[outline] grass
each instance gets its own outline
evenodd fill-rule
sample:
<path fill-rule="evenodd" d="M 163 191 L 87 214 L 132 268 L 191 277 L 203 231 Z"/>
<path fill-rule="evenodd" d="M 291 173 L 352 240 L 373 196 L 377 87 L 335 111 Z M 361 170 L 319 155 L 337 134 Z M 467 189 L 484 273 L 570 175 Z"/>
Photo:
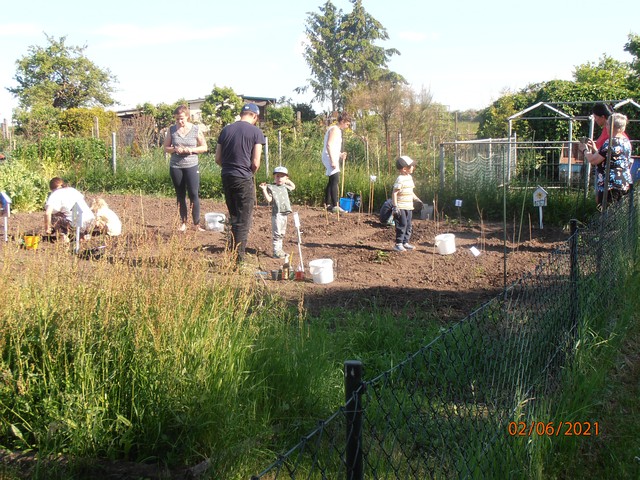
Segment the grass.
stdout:
<path fill-rule="evenodd" d="M 214 463 L 214 477 L 242 478 L 240 472 L 256 471 L 297 441 L 297 437 L 339 407 L 343 400 L 342 361 L 353 357 L 364 361 L 370 374 L 385 371 L 440 332 L 428 309 L 399 316 L 373 306 L 362 312 L 328 309 L 313 319 L 260 288 L 253 277 L 233 273 L 228 257 L 195 255 L 175 237 L 161 242 L 135 231 L 126 244 L 116 245 L 113 256 L 91 264 L 71 255 L 63 244 L 49 256 L 23 256 L 14 244 L 2 247 L 0 289 L 4 294 L 0 312 L 0 447 L 81 458 L 152 460 L 171 466 L 191 465 L 206 457 Z M 596 471 L 609 478 L 637 478 L 637 423 L 638 363 L 634 349 L 638 344 L 637 303 L 634 295 L 611 323 L 611 315 L 591 319 L 580 343 L 578 359 L 565 376 L 567 394 L 546 420 L 599 420 L 604 434 L 590 443 L 563 438 L 553 443 L 544 438 L 523 447 L 532 449 L 528 471 L 540 478 L 567 478 L 567 464 L 587 478 Z M 143 159 L 124 158 L 115 177 L 106 165 L 76 171 L 72 183 L 93 191 L 150 191 L 171 195 L 165 159 L 156 153 Z M 297 186 L 294 203 L 320 203 L 325 180 L 315 155 L 301 159 L 285 158 Z M 502 202 L 496 191 L 478 192 L 463 205 L 489 218 Z M 368 194 L 369 184 L 363 164 L 350 165 L 346 190 Z M 203 185 L 208 195 L 218 195 L 219 172 L 208 155 L 202 158 Z M 556 221 L 563 222 L 580 200 L 573 195 L 557 195 Z M 510 194 L 508 218 L 519 217 L 526 191 Z M 375 187 L 376 201 L 386 198 L 391 175 Z M 460 194 L 444 193 L 439 200 L 446 206 Z M 455 364 L 442 370 L 457 379 Z M 625 291 L 637 292 L 638 275 Z M 5 467 L 0 476 L 18 475 Z M 34 478 L 47 478 L 51 473 L 43 471 Z M 428 189 L 418 194 L 428 200 Z M 629 333 L 630 345 L 622 343 Z M 607 382 L 613 370 L 614 382 Z"/>
<path fill-rule="evenodd" d="M 58 243 L 55 249 L 27 256 L 15 244 L 5 244 L 0 252 L 0 287 L 4 295 L 0 310 L 0 448 L 38 452 L 41 457 L 63 454 L 69 458 L 101 458 L 158 462 L 173 467 L 196 464 L 203 458 L 210 459 L 219 478 L 240 478 L 238 472 L 256 471 L 307 429 L 339 407 L 343 399 L 342 361 L 349 358 L 363 358 L 376 370 L 389 367 L 396 355 L 419 346 L 421 328 L 400 328 L 401 319 L 387 314 L 332 312 L 313 320 L 262 289 L 254 276 L 232 272 L 230 260 L 224 256 L 195 255 L 179 236 L 157 241 L 137 231 L 99 261 L 86 261 L 70 254 L 69 247 Z"/>
<path fill-rule="evenodd" d="M 601 435 L 589 437 L 562 437 L 540 448 L 547 451 L 547 462 L 540 467 L 541 478 L 559 479 L 582 478 L 601 478 L 634 479 L 640 478 L 640 407 L 638 401 L 640 390 L 640 318 L 638 314 L 640 302 L 636 294 L 628 294 L 616 315 L 612 312 L 592 320 L 591 326 L 583 335 L 584 340 L 579 347 L 578 361 L 571 371 L 566 395 L 558 405 L 555 416 L 557 420 L 598 422 Z M 640 275 L 637 269 L 625 287 L 625 292 L 636 292 L 640 285 Z"/>

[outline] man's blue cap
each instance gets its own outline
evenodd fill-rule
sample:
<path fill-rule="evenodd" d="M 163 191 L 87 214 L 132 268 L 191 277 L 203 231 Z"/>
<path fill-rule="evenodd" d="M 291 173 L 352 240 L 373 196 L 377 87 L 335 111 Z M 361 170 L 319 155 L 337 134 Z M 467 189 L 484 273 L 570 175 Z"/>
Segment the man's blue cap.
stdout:
<path fill-rule="evenodd" d="M 260 113 L 259 107 L 254 103 L 248 103 L 243 106 L 241 111 L 244 113 L 245 112 L 251 112 L 257 115 L 261 114 Z"/>

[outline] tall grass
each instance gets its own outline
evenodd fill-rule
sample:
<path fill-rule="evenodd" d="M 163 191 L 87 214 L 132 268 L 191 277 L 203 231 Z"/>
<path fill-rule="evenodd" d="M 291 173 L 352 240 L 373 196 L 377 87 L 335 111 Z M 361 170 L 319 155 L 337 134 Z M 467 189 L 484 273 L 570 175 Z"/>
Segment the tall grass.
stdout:
<path fill-rule="evenodd" d="M 158 240 L 137 232 L 110 246 L 109 255 L 93 262 L 71 254 L 68 246 L 58 244 L 30 253 L 10 243 L 0 249 L 0 289 L 3 293 L 0 315 L 0 448 L 37 451 L 41 456 L 63 454 L 73 458 L 101 458 L 157 461 L 170 466 L 191 465 L 210 458 L 215 478 L 242 478 L 241 472 L 255 471 L 304 431 L 337 408 L 343 400 L 342 362 L 349 358 L 377 358 L 376 368 L 388 368 L 394 360 L 392 352 L 406 353 L 420 345 L 416 330 L 395 328 L 399 320 L 386 313 L 351 315 L 341 312 L 310 321 L 301 309 L 269 294 L 256 276 L 234 272 L 226 255 L 195 254 L 183 235 Z M 285 443 L 274 445 L 274 437 Z"/>
<path fill-rule="evenodd" d="M 12 249 L 4 248 L 0 286 L 5 295 L 0 311 L 0 349 L 3 353 L 0 369 L 0 445 L 15 449 L 36 449 L 43 453 L 66 453 L 76 456 L 140 459 L 154 457 L 169 464 L 189 463 L 201 456 L 212 458 L 222 473 L 243 456 L 252 437 L 258 440 L 267 433 L 274 418 L 285 416 L 285 408 L 273 399 L 287 398 L 286 415 L 296 415 L 317 401 L 316 410 L 335 406 L 331 395 L 310 398 L 307 393 L 320 377 L 335 376 L 334 365 L 322 356 L 322 338 L 306 349 L 309 334 L 283 304 L 257 287 L 253 278 L 230 274 L 223 265 L 211 265 L 211 259 L 189 255 L 175 237 L 168 244 L 149 243 L 136 259 L 117 252 L 113 258 L 89 264 L 72 256 L 61 246 L 50 258 L 36 258 L 18 272 L 15 265 L 20 261 Z M 292 368 L 309 355 L 314 359 L 294 382 Z"/>

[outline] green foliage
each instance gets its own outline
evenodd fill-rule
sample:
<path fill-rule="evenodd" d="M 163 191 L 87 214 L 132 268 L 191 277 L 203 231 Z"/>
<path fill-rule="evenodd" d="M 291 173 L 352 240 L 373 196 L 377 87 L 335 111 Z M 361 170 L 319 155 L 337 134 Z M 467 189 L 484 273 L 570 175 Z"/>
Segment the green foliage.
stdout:
<path fill-rule="evenodd" d="M 0 165 L 0 190 L 4 190 L 11 199 L 12 203 L 11 208 L 16 211 L 22 211 L 31 212 L 41 209 L 45 202 L 48 191 L 48 185 L 49 179 L 44 176 L 42 172 L 37 172 L 31 169 L 23 162 L 15 160 L 11 160 Z"/>
<path fill-rule="evenodd" d="M 75 108 L 96 105 L 108 106 L 114 104 L 112 83 L 116 81 L 109 71 L 99 68 L 84 55 L 85 47 L 66 46 L 66 37 L 56 39 L 45 34 L 49 45 L 45 48 L 37 46 L 29 46 L 29 54 L 17 61 L 17 70 L 15 78 L 19 86 L 7 89 L 19 98 L 21 107 L 28 108 L 38 105 L 49 106 L 59 109 Z"/>
<path fill-rule="evenodd" d="M 539 102 L 561 104 L 560 109 L 569 115 L 587 117 L 590 113 L 594 102 L 637 98 L 640 93 L 640 85 L 637 80 L 638 62 L 638 37 L 630 33 L 625 49 L 636 57 L 632 63 L 621 62 L 607 55 L 603 55 L 598 62 L 590 62 L 574 67 L 574 81 L 554 80 L 529 85 L 516 93 L 507 93 L 481 112 L 479 116 L 480 123 L 478 133 L 479 138 L 505 138 L 508 133 L 508 117 L 525 109 Z M 513 122 L 513 127 L 519 138 L 539 140 L 567 140 L 569 130 L 569 121 L 559 121 L 559 115 L 544 107 L 540 107 L 527 113 L 530 117 L 547 117 L 548 119 L 529 120 L 524 117 Z M 573 136 L 588 135 L 588 122 L 574 123 Z M 630 125 L 627 133 L 634 139 L 637 134 L 634 125 Z M 637 109 L 630 113 L 636 117 Z"/>
<path fill-rule="evenodd" d="M 14 110 L 13 114 L 16 125 L 16 133 L 22 135 L 28 139 L 35 139 L 56 136 L 59 132 L 58 116 L 61 112 L 52 106 L 46 105 L 35 105 L 29 110 L 18 108 Z"/>
<path fill-rule="evenodd" d="M 635 92 L 640 92 L 640 36 L 636 34 L 630 33 L 628 36 L 628 40 L 623 49 L 634 57 L 630 64 L 630 68 L 633 70 L 634 74 L 629 77 L 629 87 Z"/>
<path fill-rule="evenodd" d="M 360 0 L 351 0 L 353 4 L 353 11 L 346 15 L 328 0 L 323 6 L 319 7 L 320 13 L 308 13 L 305 32 L 308 40 L 304 53 L 305 59 L 310 68 L 312 75 L 309 83 L 317 101 L 330 103 L 332 112 L 344 108 L 348 92 L 359 83 L 383 79 L 391 80 L 396 83 L 405 81 L 401 76 L 387 70 L 387 63 L 392 56 L 399 53 L 396 49 L 385 49 L 375 44 L 377 41 L 389 39 L 386 29 L 374 18 L 366 12 Z M 299 91 L 307 89 L 299 87 Z"/>
<path fill-rule="evenodd" d="M 300 112 L 300 119 L 302 123 L 311 121 L 315 120 L 317 115 L 311 104 L 305 103 L 299 103 L 292 105 L 294 112 Z"/>
<path fill-rule="evenodd" d="M 99 107 L 91 108 L 73 108 L 60 112 L 58 118 L 58 122 L 61 133 L 65 135 L 79 137 L 97 137 L 99 133 L 100 138 L 110 138 L 112 132 L 118 131 L 121 122 L 114 111 L 107 111 Z M 95 126 L 96 118 L 97 120 L 98 131 L 96 131 Z"/>
<path fill-rule="evenodd" d="M 210 127 L 215 137 L 225 125 L 235 122 L 236 117 L 240 113 L 243 103 L 242 99 L 229 87 L 222 87 L 214 86 L 212 92 L 206 96 L 203 104 L 201 110 L 204 122 Z"/>
<path fill-rule="evenodd" d="M 271 128 L 276 129 L 292 129 L 295 125 L 295 112 L 291 106 L 286 105 L 279 107 L 268 105 L 266 111 L 266 115 L 267 121 Z"/>
<path fill-rule="evenodd" d="M 142 105 L 138 105 L 138 107 L 144 115 L 149 115 L 153 117 L 155 121 L 157 130 L 161 130 L 167 128 L 174 123 L 174 111 L 179 106 L 188 103 L 183 98 L 171 104 L 162 103 L 155 105 L 149 103 L 145 103 Z"/>
<path fill-rule="evenodd" d="M 631 70 L 628 64 L 615 59 L 605 54 L 601 57 L 597 63 L 590 62 L 576 67 L 573 75 L 576 82 L 596 85 L 601 84 L 621 88 L 626 88 L 628 79 L 631 74 Z"/>

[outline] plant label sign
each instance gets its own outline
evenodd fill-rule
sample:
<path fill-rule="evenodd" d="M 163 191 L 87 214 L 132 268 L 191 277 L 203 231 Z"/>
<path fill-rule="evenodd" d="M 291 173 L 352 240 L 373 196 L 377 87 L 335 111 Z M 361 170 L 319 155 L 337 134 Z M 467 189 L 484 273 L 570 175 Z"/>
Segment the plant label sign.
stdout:
<path fill-rule="evenodd" d="M 8 243 L 8 218 L 10 215 L 10 209 L 11 199 L 4 191 L 0 191 L 0 217 L 3 217 L 4 231 L 4 241 Z"/>
<path fill-rule="evenodd" d="M 539 223 L 540 229 L 543 229 L 543 207 L 547 206 L 547 193 L 542 187 L 538 186 L 533 194 L 533 199 L 534 207 L 538 207 L 539 213 Z"/>
<path fill-rule="evenodd" d="M 79 253 L 80 241 L 80 233 L 83 223 L 83 219 L 87 217 L 90 211 L 86 205 L 86 204 L 80 205 L 82 204 L 77 203 L 73 206 L 72 213 L 72 224 L 75 228 L 76 232 L 75 239 L 75 253 Z"/>
<path fill-rule="evenodd" d="M 533 193 L 533 203 L 534 207 L 543 207 L 547 206 L 547 198 L 548 194 L 547 193 L 543 188 L 539 186 Z"/>
<path fill-rule="evenodd" d="M 83 205 L 76 203 L 72 210 L 72 226 L 77 228 L 81 228 L 83 224 L 83 219 L 87 217 L 87 216 L 90 211 Z"/>
<path fill-rule="evenodd" d="M 5 217 L 5 218 L 10 216 L 10 208 L 11 200 L 9 196 L 3 191 L 1 191 L 0 194 L 0 208 L 1 206 L 0 216 Z"/>

